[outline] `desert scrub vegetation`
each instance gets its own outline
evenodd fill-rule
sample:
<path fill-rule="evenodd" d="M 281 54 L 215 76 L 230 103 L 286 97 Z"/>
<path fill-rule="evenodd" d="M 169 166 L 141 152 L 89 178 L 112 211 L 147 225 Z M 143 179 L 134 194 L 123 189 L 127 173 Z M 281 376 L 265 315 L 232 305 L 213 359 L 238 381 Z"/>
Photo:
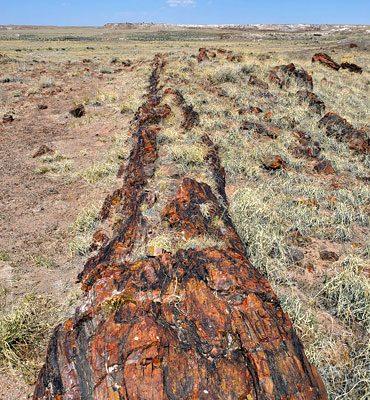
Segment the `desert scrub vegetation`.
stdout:
<path fill-rule="evenodd" d="M 55 304 L 51 299 L 40 296 L 29 294 L 20 300 L 10 308 L 5 308 L 4 304 L 1 304 L 0 313 L 0 371 L 15 374 L 22 374 L 27 382 L 32 383 L 35 377 L 35 373 L 40 368 L 44 358 L 47 342 L 53 328 L 57 322 L 57 308 Z"/>
<path fill-rule="evenodd" d="M 53 176 L 58 176 L 63 173 L 70 171 L 71 163 L 70 156 L 64 154 L 58 151 L 54 152 L 56 153 L 50 154 L 46 154 L 40 157 L 41 166 L 35 169 L 35 173 L 39 175 L 49 174 Z"/>
<path fill-rule="evenodd" d="M 78 256 L 83 256 L 87 254 L 91 245 L 92 241 L 92 235 L 96 229 L 101 219 L 100 214 L 101 206 L 91 205 L 84 208 L 76 218 L 72 225 L 68 229 L 68 233 L 70 237 L 69 250 L 71 258 Z"/>
<path fill-rule="evenodd" d="M 112 144 L 109 149 L 107 153 L 102 160 L 94 163 L 89 167 L 75 173 L 75 177 L 83 180 L 91 184 L 95 183 L 106 177 L 115 175 L 119 168 L 121 162 L 127 159 L 129 155 L 131 147 L 131 139 L 126 133 L 122 133 L 114 136 L 111 140 Z"/>
<path fill-rule="evenodd" d="M 48 78 L 44 77 L 46 78 L 41 78 L 39 84 L 40 88 L 49 88 L 54 87 L 56 86 L 56 82 L 54 78 Z"/>

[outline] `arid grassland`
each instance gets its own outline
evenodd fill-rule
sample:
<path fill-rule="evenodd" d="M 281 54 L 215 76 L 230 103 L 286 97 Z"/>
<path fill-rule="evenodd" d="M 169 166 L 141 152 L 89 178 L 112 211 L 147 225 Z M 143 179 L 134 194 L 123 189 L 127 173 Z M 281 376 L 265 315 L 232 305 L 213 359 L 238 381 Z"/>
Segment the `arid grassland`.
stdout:
<path fill-rule="evenodd" d="M 363 145 L 370 136 L 370 29 L 354 29 L 319 32 L 245 31 L 213 29 L 181 29 L 51 28 L 0 30 L 0 300 L 0 399 L 26 399 L 45 356 L 45 350 L 52 328 L 80 303 L 80 290 L 75 280 L 92 248 L 93 233 L 101 226 L 101 206 L 106 196 L 122 184 L 120 171 L 125 167 L 132 145 L 129 124 L 143 100 L 154 54 L 166 53 L 167 65 L 160 82 L 163 87 L 178 90 L 199 115 L 199 123 L 186 132 L 182 132 L 180 111 L 171 113 L 159 134 L 161 163 L 157 166 L 151 190 L 156 193 L 158 210 L 164 207 L 162 200 L 171 188 L 171 176 L 187 176 L 214 186 L 206 171 L 207 146 L 202 139 L 205 132 L 217 146 L 226 177 L 226 189 L 232 219 L 253 263 L 271 284 L 304 344 L 307 357 L 318 369 L 324 381 L 330 399 L 370 399 L 370 147 Z M 363 141 L 349 142 L 322 121 L 325 113 L 336 113 L 351 124 Z M 312 87 L 292 76 L 280 85 L 269 74 L 274 67 L 292 63 L 312 76 Z M 174 253 L 179 249 L 178 240 L 165 225 L 151 233 L 150 246 Z M 362 73 L 333 69 L 311 59 L 315 53 L 326 53 L 339 64 L 352 63 L 362 67 Z M 223 245 L 210 235 L 181 244 L 181 249 Z M 84 115 L 76 118 L 68 112 L 76 105 L 84 105 Z M 198 62 L 199 48 L 211 49 L 203 61 Z M 212 216 L 212 205 L 204 204 L 202 214 Z M 320 101 L 311 101 L 305 90 L 315 93 Z M 135 257 L 144 257 L 146 249 L 137 248 Z M 153 210 L 144 208 L 140 211 L 149 219 Z M 173 107 L 170 94 L 166 102 Z M 223 223 L 215 217 L 213 224 Z"/>

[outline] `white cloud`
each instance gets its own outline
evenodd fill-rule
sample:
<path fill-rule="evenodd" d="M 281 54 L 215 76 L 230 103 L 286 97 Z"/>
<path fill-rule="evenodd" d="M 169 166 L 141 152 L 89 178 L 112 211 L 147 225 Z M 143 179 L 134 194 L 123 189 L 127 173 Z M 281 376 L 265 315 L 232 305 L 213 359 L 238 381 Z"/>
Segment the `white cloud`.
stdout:
<path fill-rule="evenodd" d="M 167 4 L 171 7 L 195 7 L 196 3 L 196 1 L 194 0 L 167 0 Z"/>

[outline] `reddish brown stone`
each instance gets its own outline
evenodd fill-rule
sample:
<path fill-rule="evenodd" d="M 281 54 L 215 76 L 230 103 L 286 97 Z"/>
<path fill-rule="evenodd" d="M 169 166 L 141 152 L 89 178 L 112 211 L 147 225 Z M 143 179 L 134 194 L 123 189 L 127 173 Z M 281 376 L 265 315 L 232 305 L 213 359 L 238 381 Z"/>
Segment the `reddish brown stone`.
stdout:
<path fill-rule="evenodd" d="M 269 87 L 267 83 L 261 80 L 254 75 L 251 75 L 249 79 L 248 83 L 253 86 L 256 86 L 262 89 L 267 90 Z"/>
<path fill-rule="evenodd" d="M 320 174 L 331 174 L 335 173 L 335 172 L 330 162 L 331 161 L 325 160 L 316 164 L 314 167 L 315 172 L 319 173 Z"/>
<path fill-rule="evenodd" d="M 294 148 L 292 153 L 296 156 L 303 156 L 309 158 L 316 158 L 320 155 L 321 149 L 320 144 L 317 142 L 313 142 L 305 140 L 301 140 L 301 145 Z"/>
<path fill-rule="evenodd" d="M 357 65 L 353 63 L 344 62 L 346 63 L 342 63 L 341 66 L 342 69 L 347 69 L 351 72 L 353 72 L 361 74 L 362 72 L 362 68 Z"/>
<path fill-rule="evenodd" d="M 275 170 L 279 169 L 286 168 L 286 164 L 284 160 L 279 156 L 275 155 L 268 155 L 262 159 L 262 163 L 264 167 L 268 170 Z"/>
<path fill-rule="evenodd" d="M 359 46 L 357 44 L 353 43 L 351 43 L 349 47 L 352 48 L 356 48 Z"/>
<path fill-rule="evenodd" d="M 323 101 L 319 99 L 319 98 L 316 94 L 311 92 L 307 90 L 302 90 L 295 93 L 298 98 L 300 104 L 307 102 L 308 105 L 317 113 L 321 115 L 324 111 L 325 109 L 325 105 Z"/>
<path fill-rule="evenodd" d="M 280 129 L 276 127 L 266 126 L 258 123 L 252 122 L 245 122 L 241 127 L 242 130 L 250 131 L 254 131 L 258 134 L 265 135 L 270 137 L 274 139 L 278 137 L 280 135 L 281 131 Z"/>
<path fill-rule="evenodd" d="M 198 63 L 208 60 L 209 60 L 209 58 L 207 54 L 207 49 L 203 48 L 200 48 L 199 51 L 198 59 Z"/>
<path fill-rule="evenodd" d="M 328 67 L 338 71 L 340 69 L 340 65 L 335 62 L 330 56 L 324 53 L 316 53 L 312 58 L 312 62 L 317 62 L 317 61 L 324 65 L 328 66 Z"/>
<path fill-rule="evenodd" d="M 270 110 L 269 112 L 267 112 L 264 116 L 265 119 L 271 119 L 273 114 L 272 113 Z"/>
<path fill-rule="evenodd" d="M 359 152 L 364 153 L 370 153 L 370 140 L 366 131 L 367 130 L 362 130 L 356 129 L 346 120 L 338 115 L 334 113 L 327 113 L 319 122 L 319 127 L 325 128 L 327 135 L 335 137 L 339 141 L 348 143 L 350 148 Z"/>
<path fill-rule="evenodd" d="M 285 87 L 289 87 L 290 83 L 292 79 L 299 85 L 308 89 L 309 90 L 313 90 L 313 84 L 312 77 L 303 69 L 296 69 L 295 65 L 293 63 L 286 65 L 282 65 L 274 67 L 270 72 L 270 81 L 276 83 L 281 88 Z"/>
<path fill-rule="evenodd" d="M 83 104 L 79 104 L 75 106 L 69 111 L 70 114 L 76 118 L 79 118 L 85 115 L 86 114 L 84 105 Z"/>
<path fill-rule="evenodd" d="M 229 56 L 228 54 L 226 58 L 228 62 L 229 61 L 234 62 L 236 61 L 237 62 L 241 62 L 243 58 L 241 55 L 237 55 L 229 54 Z"/>
<path fill-rule="evenodd" d="M 3 123 L 10 123 L 14 121 L 14 117 L 10 114 L 4 114 L 2 120 Z"/>
<path fill-rule="evenodd" d="M 320 251 L 320 257 L 322 260 L 329 261 L 337 261 L 339 260 L 339 256 L 335 252 L 326 250 L 322 251 Z"/>
<path fill-rule="evenodd" d="M 224 54 L 226 53 L 226 50 L 221 48 L 220 47 L 217 51 L 218 53 L 223 55 Z"/>
<path fill-rule="evenodd" d="M 32 157 L 35 158 L 48 153 L 50 154 L 54 154 L 55 152 L 56 151 L 52 149 L 46 145 L 41 145 L 39 149 L 34 153 Z"/>

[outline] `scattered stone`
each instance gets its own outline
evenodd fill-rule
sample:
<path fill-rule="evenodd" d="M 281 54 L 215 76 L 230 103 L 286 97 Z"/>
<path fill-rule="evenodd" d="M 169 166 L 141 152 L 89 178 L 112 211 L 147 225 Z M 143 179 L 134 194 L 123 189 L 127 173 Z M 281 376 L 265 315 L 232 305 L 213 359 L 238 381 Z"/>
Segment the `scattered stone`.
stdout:
<path fill-rule="evenodd" d="M 307 102 L 310 107 L 317 113 L 321 115 L 325 110 L 325 105 L 323 101 L 319 99 L 319 97 L 314 93 L 307 90 L 303 90 L 296 92 L 296 97 L 297 95 L 300 104 Z"/>
<path fill-rule="evenodd" d="M 39 104 L 38 107 L 39 110 L 44 110 L 48 108 L 48 106 L 47 105 Z"/>
<path fill-rule="evenodd" d="M 249 111 L 251 113 L 255 114 L 259 114 L 263 112 L 263 110 L 261 108 L 257 107 L 250 106 Z"/>
<path fill-rule="evenodd" d="M 295 136 L 299 139 L 301 140 L 301 139 L 305 141 L 309 141 L 311 140 L 311 136 L 305 132 L 300 130 L 298 131 L 294 131 L 293 134 Z"/>
<path fill-rule="evenodd" d="M 70 114 L 76 118 L 79 118 L 86 114 L 84 105 L 83 104 L 79 104 L 75 106 L 69 111 Z"/>
<path fill-rule="evenodd" d="M 3 123 L 10 123 L 14 121 L 14 117 L 10 114 L 4 114 L 2 120 Z"/>
<path fill-rule="evenodd" d="M 272 113 L 270 110 L 269 112 L 267 112 L 264 116 L 265 119 L 269 119 L 270 120 L 271 119 L 273 114 Z"/>
<path fill-rule="evenodd" d="M 251 75 L 248 82 L 250 85 L 259 87 L 260 88 L 265 90 L 269 89 L 269 85 L 265 82 L 262 80 L 258 78 L 254 75 Z"/>
<path fill-rule="evenodd" d="M 351 72 L 357 73 L 361 74 L 362 72 L 362 68 L 357 65 L 353 63 L 344 62 L 346 63 L 342 63 L 341 66 L 342 69 L 347 69 Z"/>
<path fill-rule="evenodd" d="M 316 53 L 312 58 L 312 62 L 317 62 L 317 61 L 324 65 L 325 65 L 337 71 L 340 69 L 340 65 L 333 60 L 330 56 L 325 53 Z"/>
<path fill-rule="evenodd" d="M 325 251 L 320 251 L 320 258 L 325 261 L 338 261 L 339 259 L 339 255 L 336 253 L 332 251 L 324 250 Z"/>
<path fill-rule="evenodd" d="M 286 168 L 286 164 L 284 160 L 279 156 L 275 155 L 268 155 L 262 159 L 262 163 L 264 167 L 268 170 L 276 170 L 284 168 Z"/>
<path fill-rule="evenodd" d="M 356 48 L 359 46 L 357 44 L 353 43 L 351 43 L 349 47 L 352 48 Z"/>
<path fill-rule="evenodd" d="M 243 56 L 241 55 L 231 55 L 231 54 L 226 57 L 227 61 L 231 61 L 232 62 L 236 61 L 237 62 L 241 62 L 243 60 Z"/>
<path fill-rule="evenodd" d="M 125 67 L 130 67 L 132 65 L 132 61 L 128 59 L 129 60 L 126 60 L 122 61 L 122 65 Z"/>
<path fill-rule="evenodd" d="M 217 53 L 222 55 L 226 53 L 226 50 L 221 48 L 220 47 L 217 51 Z"/>
<path fill-rule="evenodd" d="M 52 149 L 46 145 L 41 145 L 38 150 L 34 153 L 32 157 L 35 158 L 45 154 L 55 154 L 55 150 Z"/>
<path fill-rule="evenodd" d="M 319 122 L 319 127 L 322 127 L 326 129 L 326 135 L 335 137 L 338 141 L 343 142 L 347 142 L 350 149 L 355 150 L 362 153 L 370 153 L 370 140 L 365 129 L 355 129 L 348 121 L 336 114 L 330 112 L 325 115 Z"/>
<path fill-rule="evenodd" d="M 204 61 L 209 60 L 209 58 L 207 54 L 207 49 L 203 48 L 200 48 L 199 51 L 198 59 L 198 63 L 200 63 Z"/>
<path fill-rule="evenodd" d="M 266 126 L 259 123 L 251 122 L 244 122 L 242 126 L 241 127 L 242 130 L 250 131 L 254 131 L 258 134 L 260 134 L 268 136 L 274 139 L 275 139 L 281 134 L 281 130 L 279 128 L 275 127 Z"/>
<path fill-rule="evenodd" d="M 305 256 L 303 252 L 303 251 L 293 247 L 288 247 L 286 250 L 285 254 L 289 261 L 296 263 L 300 263 L 304 260 Z"/>
<path fill-rule="evenodd" d="M 293 63 L 286 65 L 282 65 L 274 67 L 270 72 L 270 76 L 269 77 L 271 82 L 275 82 L 281 88 L 285 87 L 289 87 L 292 79 L 294 79 L 297 84 L 306 88 L 309 90 L 313 90 L 313 84 L 312 77 L 303 69 L 296 69 L 295 65 Z"/>
<path fill-rule="evenodd" d="M 303 156 L 309 158 L 316 158 L 320 155 L 321 149 L 319 142 L 315 141 L 316 142 L 312 142 L 305 140 L 301 139 L 301 146 L 298 146 L 293 149 L 293 154 L 298 157 Z"/>
<path fill-rule="evenodd" d="M 333 169 L 332 165 L 329 160 L 323 160 L 315 165 L 314 168 L 315 172 L 316 172 L 319 174 L 331 174 L 335 173 L 334 169 Z"/>

